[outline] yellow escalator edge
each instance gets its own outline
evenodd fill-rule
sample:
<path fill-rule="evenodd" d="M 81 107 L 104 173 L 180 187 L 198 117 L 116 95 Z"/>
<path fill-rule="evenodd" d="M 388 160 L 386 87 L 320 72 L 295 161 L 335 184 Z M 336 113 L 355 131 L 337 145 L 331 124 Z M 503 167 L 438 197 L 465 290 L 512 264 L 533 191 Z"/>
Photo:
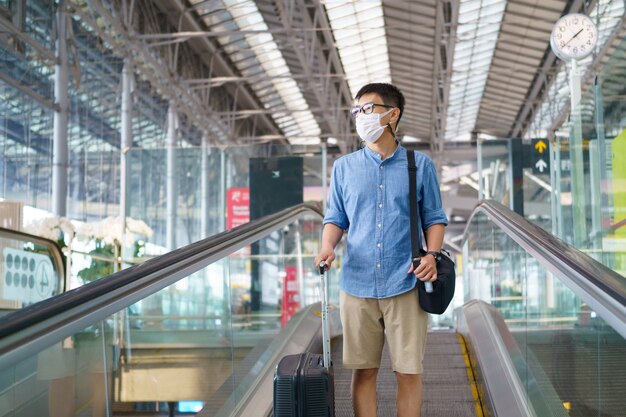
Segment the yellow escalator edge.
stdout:
<path fill-rule="evenodd" d="M 485 417 L 482 402 L 479 394 L 475 376 L 472 366 L 468 350 L 464 339 L 461 334 L 457 333 L 457 336 L 459 340 L 459 344 L 461 348 L 463 354 L 468 380 L 474 402 L 475 409 L 477 417 Z"/>

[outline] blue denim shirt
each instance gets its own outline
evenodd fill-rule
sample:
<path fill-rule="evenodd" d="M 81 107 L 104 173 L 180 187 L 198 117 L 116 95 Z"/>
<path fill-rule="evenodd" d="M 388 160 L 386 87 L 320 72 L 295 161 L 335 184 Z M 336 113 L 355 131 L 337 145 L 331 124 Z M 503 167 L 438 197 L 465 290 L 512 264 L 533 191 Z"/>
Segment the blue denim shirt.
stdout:
<path fill-rule="evenodd" d="M 323 224 L 332 223 L 347 231 L 347 250 L 341 272 L 340 286 L 346 293 L 363 298 L 386 298 L 406 292 L 414 288 L 416 281 L 415 275 L 407 273 L 410 267 L 411 255 L 409 203 L 409 185 L 406 150 L 399 145 L 394 153 L 383 161 L 379 154 L 366 147 L 336 160 L 333 167 L 328 205 Z M 435 224 L 447 225 L 448 221 L 442 207 L 441 196 L 434 165 L 431 159 L 423 153 L 415 152 L 417 175 L 417 198 L 422 201 L 422 212 L 418 219 L 424 230 Z"/>

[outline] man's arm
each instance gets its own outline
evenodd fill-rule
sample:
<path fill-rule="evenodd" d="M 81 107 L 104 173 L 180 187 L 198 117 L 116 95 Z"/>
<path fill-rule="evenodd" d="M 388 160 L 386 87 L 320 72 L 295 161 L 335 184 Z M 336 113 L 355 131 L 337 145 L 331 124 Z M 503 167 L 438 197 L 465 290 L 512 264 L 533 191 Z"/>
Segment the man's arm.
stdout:
<path fill-rule="evenodd" d="M 445 226 L 442 224 L 434 224 L 425 230 L 426 243 L 428 251 L 433 251 L 440 252 L 443 244 L 444 235 L 445 231 Z"/>
<path fill-rule="evenodd" d="M 334 249 L 341 239 L 345 230 L 332 223 L 326 223 L 323 228 L 321 249 L 315 260 L 315 266 L 318 267 L 321 262 L 324 261 L 329 269 L 330 268 L 335 258 L 335 254 Z"/>

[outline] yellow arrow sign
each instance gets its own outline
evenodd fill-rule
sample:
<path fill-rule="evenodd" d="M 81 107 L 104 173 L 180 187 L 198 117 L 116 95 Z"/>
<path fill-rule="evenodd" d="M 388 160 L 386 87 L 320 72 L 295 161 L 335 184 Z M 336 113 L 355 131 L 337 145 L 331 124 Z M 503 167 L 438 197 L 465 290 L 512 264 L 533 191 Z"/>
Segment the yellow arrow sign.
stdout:
<path fill-rule="evenodd" d="M 535 149 L 541 154 L 544 152 L 547 147 L 546 143 L 542 140 L 539 140 L 535 145 Z"/>

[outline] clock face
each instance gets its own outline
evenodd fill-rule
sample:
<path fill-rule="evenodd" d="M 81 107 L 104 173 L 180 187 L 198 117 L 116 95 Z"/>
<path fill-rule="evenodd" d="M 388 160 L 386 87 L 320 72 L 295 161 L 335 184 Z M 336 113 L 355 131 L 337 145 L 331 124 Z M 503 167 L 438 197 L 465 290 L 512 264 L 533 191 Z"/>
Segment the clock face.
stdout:
<path fill-rule="evenodd" d="M 552 32 L 550 41 L 552 49 L 557 56 L 564 60 L 580 59 L 585 57 L 593 51 L 598 39 L 598 34 L 596 26 L 588 16 L 581 14 L 569 14 L 559 19 L 556 24 Z"/>

